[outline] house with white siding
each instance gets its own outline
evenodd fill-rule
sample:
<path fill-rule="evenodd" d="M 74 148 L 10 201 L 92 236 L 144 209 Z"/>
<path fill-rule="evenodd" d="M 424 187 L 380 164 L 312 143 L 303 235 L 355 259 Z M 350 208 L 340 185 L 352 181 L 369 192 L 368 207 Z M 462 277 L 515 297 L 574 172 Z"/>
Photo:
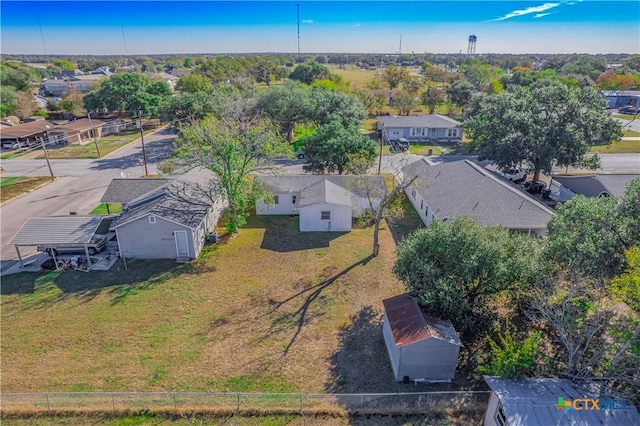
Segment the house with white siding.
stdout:
<path fill-rule="evenodd" d="M 462 124 L 448 117 L 436 114 L 431 114 L 427 115 L 405 116 L 390 115 L 377 117 L 377 129 L 382 135 L 384 142 L 394 141 L 403 138 L 413 142 L 461 142 L 463 133 L 463 128 Z"/>
<path fill-rule="evenodd" d="M 271 202 L 264 200 L 256 200 L 256 215 L 299 215 L 300 227 L 301 232 L 323 231 L 342 232 L 347 232 L 351 230 L 353 217 L 358 217 L 365 213 L 370 207 L 366 188 L 374 188 L 369 192 L 376 195 L 370 197 L 374 207 L 377 208 L 386 189 L 384 178 L 379 176 L 316 175 L 284 175 L 280 176 L 259 176 L 255 178 L 257 183 L 265 186 L 273 195 Z"/>
<path fill-rule="evenodd" d="M 214 229 L 226 205 L 210 190 L 212 175 L 205 170 L 197 169 L 186 174 L 172 182 L 127 203 L 122 212 L 112 223 L 110 229 L 116 233 L 120 255 L 126 257 L 185 260 L 197 258 L 209 235 Z"/>
<path fill-rule="evenodd" d="M 429 224 L 433 220 L 444 221 L 462 216 L 470 217 L 482 225 L 499 226 L 515 231 L 538 237 L 546 235 L 548 222 L 555 213 L 550 208 L 538 201 L 529 194 L 495 175 L 488 170 L 468 160 L 456 161 L 434 165 L 429 164 L 424 158 L 403 168 L 403 173 L 417 176 L 412 185 L 405 189 L 405 193 L 425 224 Z"/>

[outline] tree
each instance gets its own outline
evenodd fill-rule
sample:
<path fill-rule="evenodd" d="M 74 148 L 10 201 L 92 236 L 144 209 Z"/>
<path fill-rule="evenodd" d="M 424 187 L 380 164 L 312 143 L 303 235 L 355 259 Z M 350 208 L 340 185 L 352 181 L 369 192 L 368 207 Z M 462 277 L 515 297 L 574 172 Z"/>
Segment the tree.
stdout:
<path fill-rule="evenodd" d="M 176 87 L 179 91 L 184 92 L 190 93 L 201 92 L 209 92 L 213 89 L 213 85 L 210 79 L 203 75 L 193 73 L 189 75 L 181 76 L 178 81 Z"/>
<path fill-rule="evenodd" d="M 30 116 L 38 107 L 33 95 L 29 93 L 20 91 L 21 92 L 17 92 L 16 109 L 18 116 L 22 118 Z"/>
<path fill-rule="evenodd" d="M 355 96 L 359 99 L 369 115 L 375 115 L 382 108 L 384 100 L 379 96 L 369 90 L 359 90 L 355 92 Z"/>
<path fill-rule="evenodd" d="M 416 108 L 419 104 L 418 99 L 415 95 L 410 93 L 402 90 L 397 92 L 393 99 L 393 105 L 398 111 L 398 115 L 409 115 L 412 109 Z"/>
<path fill-rule="evenodd" d="M 382 78 L 387 84 L 390 89 L 396 89 L 402 84 L 409 79 L 410 75 L 407 69 L 397 65 L 393 64 L 389 64 L 385 69 L 382 74 Z"/>
<path fill-rule="evenodd" d="M 263 92 L 259 98 L 256 108 L 264 113 L 281 126 L 281 133 L 289 142 L 293 142 L 295 123 L 308 121 L 311 115 L 311 111 L 310 90 L 298 82 L 290 81 L 286 81 L 282 86 L 274 86 Z"/>
<path fill-rule="evenodd" d="M 316 125 L 321 126 L 329 123 L 333 121 L 338 121 L 346 128 L 359 126 L 366 116 L 366 112 L 362 104 L 357 97 L 347 95 L 340 91 L 332 91 L 319 87 L 314 87 L 311 92 L 310 100 L 311 102 L 311 119 Z"/>
<path fill-rule="evenodd" d="M 521 338 L 514 336 L 514 332 L 508 329 L 503 331 L 499 325 L 497 328 L 497 342 L 489 337 L 490 355 L 488 364 L 478 366 L 478 372 L 503 378 L 511 378 L 524 377 L 533 372 L 537 358 L 540 356 L 540 347 L 542 343 L 541 333 L 537 330 L 531 331 L 526 338 Z"/>
<path fill-rule="evenodd" d="M 618 200 L 614 197 L 591 198 L 580 195 L 557 207 L 557 213 L 550 221 L 548 225 L 549 230 L 545 252 L 545 258 L 549 259 L 553 266 L 575 272 L 580 272 L 586 276 L 605 277 L 612 277 L 622 272 L 625 266 L 624 250 L 631 246 L 629 219 L 620 213 Z"/>
<path fill-rule="evenodd" d="M 296 66 L 292 73 L 289 76 L 289 78 L 306 84 L 312 84 L 316 80 L 330 79 L 331 73 L 329 68 L 314 61 L 302 63 Z"/>
<path fill-rule="evenodd" d="M 186 128 L 177 140 L 176 154 L 191 165 L 197 165 L 207 168 L 214 174 L 216 190 L 228 203 L 229 220 L 225 225 L 229 233 L 234 234 L 246 223 L 247 211 L 252 199 L 251 195 L 250 174 L 259 171 L 267 171 L 273 169 L 269 159 L 279 156 L 290 155 L 290 147 L 279 138 L 270 123 L 254 116 L 236 115 L 220 119 L 209 117 Z"/>
<path fill-rule="evenodd" d="M 338 121 L 333 121 L 319 127 L 316 134 L 308 138 L 305 147 L 305 153 L 306 163 L 303 167 L 305 172 L 318 173 L 335 173 L 342 174 L 350 169 L 350 163 L 356 162 L 360 169 L 363 161 L 371 167 L 377 154 L 377 146 L 375 141 L 360 133 L 358 127 L 350 127 L 346 128 Z"/>
<path fill-rule="evenodd" d="M 429 114 L 434 114 L 436 107 L 442 103 L 443 103 L 446 97 L 446 91 L 438 87 L 430 85 L 428 85 L 425 91 L 422 95 L 422 103 L 428 108 Z"/>
<path fill-rule="evenodd" d="M 625 63 L 624 63 L 626 67 L 634 71 L 639 72 L 640 72 L 640 54 L 635 54 L 630 57 L 629 57 Z"/>
<path fill-rule="evenodd" d="M 410 93 L 414 94 L 414 95 L 418 93 L 424 86 L 424 80 L 421 78 L 417 76 L 411 76 L 406 80 L 404 81 L 403 88 Z"/>
<path fill-rule="evenodd" d="M 610 301 L 602 281 L 589 279 L 574 274 L 548 278 L 529 290 L 526 305 L 526 314 L 537 325 L 543 327 L 551 341 L 556 345 L 556 354 L 550 367 L 559 374 L 574 380 L 595 380 L 624 392 L 637 391 L 640 385 L 640 322 L 634 313 L 623 309 Z"/>
<path fill-rule="evenodd" d="M 60 108 L 64 111 L 69 112 L 76 116 L 80 116 L 84 114 L 85 110 L 84 109 L 83 94 L 78 90 L 75 87 L 71 86 L 66 93 L 63 99 L 59 104 Z"/>
<path fill-rule="evenodd" d="M 57 59 L 53 61 L 53 65 L 58 68 L 62 70 L 71 71 L 75 70 L 76 68 L 75 64 L 67 60 L 61 59 Z"/>
<path fill-rule="evenodd" d="M 197 92 L 193 93 L 189 92 L 184 92 L 171 97 L 164 102 L 161 109 L 161 117 L 164 121 L 171 122 L 175 125 L 183 125 L 192 124 L 203 119 L 208 115 L 220 116 L 219 111 L 221 94 L 217 92 L 215 93 Z"/>
<path fill-rule="evenodd" d="M 553 166 L 566 166 L 589 165 L 593 168 L 599 167 L 599 158 L 595 155 L 589 157 L 589 147 L 598 144 L 608 144 L 622 136 L 620 125 L 603 111 L 604 99 L 592 88 L 573 90 L 558 82 L 546 82 L 537 85 L 528 90 L 516 86 L 512 91 L 486 97 L 479 111 L 465 121 L 465 129 L 472 139 L 481 159 L 491 159 L 502 169 L 514 167 L 524 162 L 531 165 L 534 171 L 534 179 L 538 180 L 541 172 L 551 173 Z"/>
<path fill-rule="evenodd" d="M 102 110 L 128 112 L 130 116 L 137 116 L 139 110 L 143 110 L 145 114 L 155 117 L 159 115 L 161 104 L 170 96 L 171 92 L 167 84 L 161 81 L 152 81 L 146 75 L 138 73 L 116 73 L 108 79 L 101 80 L 97 88 L 85 94 L 84 101 L 88 110 Z"/>
<path fill-rule="evenodd" d="M 464 107 L 470 103 L 472 97 L 474 92 L 474 88 L 472 84 L 465 80 L 459 80 L 450 85 L 446 90 L 447 95 L 452 102 L 457 105 L 461 107 L 464 112 Z"/>
<path fill-rule="evenodd" d="M 6 86 L 2 85 L 0 88 L 0 100 L 1 110 L 0 117 L 4 117 L 9 115 L 13 115 L 17 114 L 17 107 L 18 95 L 14 88 L 10 86 Z"/>
<path fill-rule="evenodd" d="M 612 279 L 608 289 L 615 299 L 624 302 L 640 316 L 640 247 L 636 246 L 629 249 L 624 253 L 628 267 L 623 273 Z"/>
<path fill-rule="evenodd" d="M 450 73 L 443 69 L 439 67 L 435 66 L 428 62 L 425 62 L 422 67 L 422 73 L 425 80 L 444 83 L 451 80 L 451 76 L 450 78 Z"/>
<path fill-rule="evenodd" d="M 532 283 L 535 277 L 538 265 L 539 246 L 537 241 L 525 235 L 511 232 L 504 228 L 482 226 L 465 216 L 446 222 L 434 220 L 427 227 L 416 230 L 399 243 L 397 259 L 393 269 L 394 273 L 406 286 L 427 313 L 451 321 L 461 332 L 476 333 L 486 330 L 494 314 L 490 308 L 491 299 L 499 293 Z"/>

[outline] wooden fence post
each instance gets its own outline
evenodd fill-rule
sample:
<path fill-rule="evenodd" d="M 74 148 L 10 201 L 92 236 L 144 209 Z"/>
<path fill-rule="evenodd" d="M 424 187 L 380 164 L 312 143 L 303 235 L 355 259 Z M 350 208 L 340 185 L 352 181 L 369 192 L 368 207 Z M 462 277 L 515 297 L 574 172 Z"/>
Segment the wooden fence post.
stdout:
<path fill-rule="evenodd" d="M 51 411 L 51 406 L 48 392 L 46 395 L 46 398 L 48 411 Z"/>

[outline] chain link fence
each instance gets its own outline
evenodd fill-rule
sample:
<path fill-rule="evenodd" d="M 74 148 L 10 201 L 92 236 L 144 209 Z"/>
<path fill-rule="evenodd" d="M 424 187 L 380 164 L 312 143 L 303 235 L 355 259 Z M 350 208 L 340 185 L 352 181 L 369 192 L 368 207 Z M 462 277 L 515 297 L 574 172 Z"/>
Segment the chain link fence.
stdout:
<path fill-rule="evenodd" d="M 125 392 L 103 393 L 86 392 L 68 393 L 5 393 L 0 395 L 0 411 L 5 415 L 21 415 L 54 413 L 80 414 L 85 413 L 120 413 L 145 412 L 165 414 L 203 413 L 225 415 L 258 415 L 281 414 L 320 415 L 413 415 L 450 409 L 476 411 L 483 410 L 491 392 L 481 391 L 464 391 L 462 392 L 429 392 L 407 393 L 363 394 L 224 393 L 196 393 L 174 392 L 129 393 Z"/>

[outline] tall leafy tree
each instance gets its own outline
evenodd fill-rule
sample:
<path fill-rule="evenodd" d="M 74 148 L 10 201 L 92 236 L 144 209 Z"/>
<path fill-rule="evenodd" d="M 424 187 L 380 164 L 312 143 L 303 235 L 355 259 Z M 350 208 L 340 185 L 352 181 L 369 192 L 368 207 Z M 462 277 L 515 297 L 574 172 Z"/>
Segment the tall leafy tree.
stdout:
<path fill-rule="evenodd" d="M 303 167 L 306 172 L 317 173 L 335 173 L 342 174 L 349 171 L 360 172 L 372 166 L 376 157 L 377 146 L 375 141 L 359 132 L 358 127 L 350 127 L 346 128 L 338 121 L 333 121 L 319 127 L 317 133 L 307 139 L 305 150 L 306 163 Z"/>
<path fill-rule="evenodd" d="M 138 73 L 116 73 L 108 79 L 101 80 L 97 88 L 87 93 L 84 98 L 85 106 L 91 110 L 99 110 L 104 109 L 114 112 L 127 112 L 132 116 L 138 116 L 138 111 L 143 110 L 146 115 L 157 117 L 160 111 L 160 105 L 170 96 L 171 91 L 167 84 L 161 81 L 152 81 L 146 75 Z"/>
<path fill-rule="evenodd" d="M 428 108 L 429 114 L 434 114 L 436 107 L 444 102 L 446 97 L 446 91 L 434 85 L 428 85 L 425 91 L 422 95 L 422 103 Z"/>
<path fill-rule="evenodd" d="M 455 104 L 459 106 L 463 109 L 471 102 L 471 99 L 475 90 L 472 84 L 465 80 L 459 80 L 450 85 L 446 90 L 447 95 L 451 101 Z"/>
<path fill-rule="evenodd" d="M 272 124 L 255 116 L 231 114 L 221 119 L 209 117 L 186 128 L 177 140 L 176 154 L 191 165 L 198 165 L 209 169 L 215 176 L 215 184 L 217 192 L 228 201 L 228 220 L 226 227 L 229 233 L 237 233 L 240 227 L 246 223 L 247 211 L 252 199 L 250 173 L 272 170 L 271 158 L 290 155 L 290 146 L 279 137 Z M 245 109 L 239 106 L 235 112 Z"/>
<path fill-rule="evenodd" d="M 409 71 L 405 68 L 398 66 L 394 64 L 389 64 L 385 69 L 382 74 L 382 78 L 387 84 L 390 89 L 396 89 L 406 81 L 409 80 L 410 76 Z"/>
<path fill-rule="evenodd" d="M 593 88 L 571 89 L 562 83 L 549 81 L 537 84 L 529 90 L 516 86 L 512 91 L 486 97 L 479 111 L 465 121 L 465 129 L 472 139 L 481 159 L 492 159 L 500 168 L 509 168 L 525 162 L 531 165 L 534 170 L 534 179 L 539 179 L 540 173 L 551 173 L 553 166 L 567 166 L 586 165 L 596 169 L 599 165 L 599 158 L 595 155 L 589 156 L 589 147 L 598 144 L 608 144 L 622 136 L 620 125 L 603 111 L 604 100 Z"/>
<path fill-rule="evenodd" d="M 312 84 L 316 80 L 330 79 L 331 75 L 330 69 L 325 66 L 314 61 L 309 62 L 305 62 L 298 65 L 289 76 L 289 78 L 307 84 Z"/>
<path fill-rule="evenodd" d="M 412 109 L 416 108 L 419 104 L 418 97 L 414 94 L 403 90 L 399 90 L 396 94 L 393 99 L 393 105 L 397 110 L 399 115 L 409 115 Z"/>
<path fill-rule="evenodd" d="M 182 92 L 194 93 L 197 92 L 209 92 L 213 89 L 213 85 L 211 79 L 203 75 L 192 73 L 194 74 L 187 75 L 180 77 L 176 86 L 177 89 Z"/>
<path fill-rule="evenodd" d="M 397 259 L 393 269 L 395 274 L 407 287 L 427 313 L 451 321 L 459 331 L 474 333 L 486 330 L 493 315 L 490 309 L 490 302 L 495 295 L 506 290 L 515 289 L 520 285 L 531 283 L 535 279 L 539 246 L 537 241 L 523 234 L 511 233 L 505 228 L 485 227 L 466 217 L 461 217 L 449 222 L 433 221 L 426 227 L 417 230 L 399 243 Z"/>
<path fill-rule="evenodd" d="M 296 123 L 309 121 L 311 114 L 310 88 L 306 87 L 298 82 L 290 81 L 286 81 L 282 86 L 273 86 L 262 93 L 257 102 L 256 108 L 263 112 L 275 122 L 280 125 L 282 135 L 291 143 L 294 137 L 294 130 Z"/>
<path fill-rule="evenodd" d="M 346 128 L 359 126 L 362 121 L 366 116 L 366 112 L 362 104 L 357 97 L 350 96 L 340 91 L 333 91 L 320 87 L 316 87 L 312 89 L 310 98 L 311 104 L 311 119 L 316 125 L 321 126 L 329 123 L 333 121 L 338 121 Z"/>

